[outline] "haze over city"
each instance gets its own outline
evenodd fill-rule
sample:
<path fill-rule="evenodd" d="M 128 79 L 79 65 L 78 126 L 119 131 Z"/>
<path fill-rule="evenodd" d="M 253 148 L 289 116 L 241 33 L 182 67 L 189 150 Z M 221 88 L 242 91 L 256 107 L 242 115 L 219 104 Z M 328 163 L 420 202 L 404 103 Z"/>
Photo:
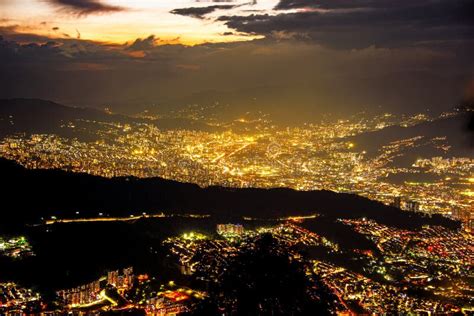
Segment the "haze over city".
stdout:
<path fill-rule="evenodd" d="M 218 102 L 227 104 L 243 113 L 249 110 L 262 110 L 273 113 L 280 120 L 318 121 L 321 115 L 330 113 L 342 115 L 362 111 L 423 112 L 427 110 L 438 112 L 449 109 L 464 97 L 472 80 L 473 60 L 472 2 L 468 0 L 444 1 L 280 1 L 276 0 L 219 2 L 207 1 L 64 1 L 8 0 L 0 2 L 1 66 L 1 97 L 37 97 L 75 106 L 108 107 L 117 112 L 136 113 L 146 109 L 177 109 L 188 103 L 211 104 Z"/>

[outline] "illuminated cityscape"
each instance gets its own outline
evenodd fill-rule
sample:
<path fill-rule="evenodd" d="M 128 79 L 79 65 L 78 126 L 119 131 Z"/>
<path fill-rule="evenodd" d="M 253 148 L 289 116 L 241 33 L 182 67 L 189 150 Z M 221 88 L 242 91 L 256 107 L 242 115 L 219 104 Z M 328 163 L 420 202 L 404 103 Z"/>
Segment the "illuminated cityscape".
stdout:
<path fill-rule="evenodd" d="M 188 119 L 197 119 L 216 127 L 228 126 L 225 132 L 178 129 L 166 130 L 149 123 L 123 123 L 77 120 L 64 123 L 57 134 L 13 134 L 3 137 L 0 154 L 30 169 L 59 169 L 110 178 L 132 176 L 142 178 L 158 177 L 197 184 L 201 187 L 220 186 L 231 188 L 292 188 L 300 191 L 323 190 L 360 195 L 395 207 L 401 212 L 431 216 L 438 214 L 461 223 L 460 229 L 426 225 L 416 230 L 382 224 L 373 219 L 361 218 L 339 218 L 333 223 L 345 227 L 368 241 L 351 248 L 328 232 L 316 233 L 310 225 L 326 219 L 318 213 L 309 213 L 271 218 L 244 215 L 237 223 L 230 221 L 216 224 L 212 231 L 188 231 L 179 235 L 164 236 L 159 247 L 154 241 L 150 248 L 151 254 L 165 252 L 168 267 L 175 267 L 183 286 L 145 270 L 135 275 L 133 268 L 103 271 L 103 277 L 67 288 L 56 289 L 52 300 L 26 289 L 15 291 L 16 283 L 4 283 L 3 310 L 10 312 L 20 310 L 67 311 L 84 314 L 111 311 L 134 311 L 151 315 L 191 314 L 210 304 L 228 312 L 239 308 L 236 299 L 213 300 L 222 295 L 209 290 L 222 282 L 223 277 L 243 253 L 253 249 L 262 237 L 270 234 L 278 245 L 276 253 L 303 265 L 308 283 L 323 287 L 335 302 L 325 307 L 333 314 L 362 313 L 384 314 L 397 313 L 419 313 L 436 314 L 472 311 L 474 290 L 469 281 L 474 257 L 472 190 L 474 165 L 473 157 L 449 156 L 451 147 L 446 137 L 397 136 L 385 145 L 373 146 L 364 139 L 365 135 L 392 127 L 405 129 L 456 117 L 456 113 L 445 113 L 435 119 L 424 115 L 402 117 L 386 114 L 369 119 L 361 117 L 283 129 L 272 124 L 267 115 L 256 119 L 240 119 L 224 124 L 201 115 L 193 108 L 176 114 Z M 99 211 L 93 216 L 76 211 L 75 215 L 42 217 L 34 226 L 46 228 L 46 234 L 64 225 L 136 225 L 141 222 L 174 220 L 213 221 L 216 214 L 168 212 L 132 212 L 128 215 L 116 216 Z M 26 237 L 8 237 L 0 240 L 2 255 L 19 260 L 35 254 Z M 411 151 L 423 153 L 428 146 L 441 156 L 412 155 Z M 89 133 L 88 140 L 80 139 L 83 132 Z M 312 293 L 311 298 L 324 295 Z M 401 158 L 408 163 L 396 162 Z"/>
<path fill-rule="evenodd" d="M 234 187 L 286 187 L 301 190 L 318 190 L 322 189 L 357 194 L 389 204 L 399 197 L 404 198 L 404 208 L 433 214 L 438 213 L 461 220 L 466 220 L 467 229 L 473 223 L 470 218 L 473 202 L 472 188 L 474 167 L 473 157 L 461 157 L 443 158 L 438 156 L 410 161 L 408 166 L 393 162 L 417 148 L 432 147 L 441 153 L 449 151 L 450 146 L 444 137 L 427 138 L 422 135 L 394 141 L 369 154 L 364 146 L 353 142 L 351 138 L 392 126 L 411 126 L 431 120 L 421 115 L 398 119 L 394 115 L 386 114 L 372 119 L 342 120 L 295 128 L 280 129 L 261 119 L 252 131 L 242 132 L 227 131 L 222 133 L 184 130 L 161 130 L 154 125 L 142 123 L 132 124 L 75 121 L 64 124 L 63 129 L 77 131 L 88 128 L 88 132 L 94 131 L 92 137 L 95 141 L 82 141 L 77 138 L 66 138 L 53 134 L 18 135 L 4 138 L 0 153 L 3 157 L 17 161 L 29 168 L 57 168 L 109 177 L 120 176 L 159 177 L 198 184 L 202 186 L 218 185 Z M 392 182 L 388 179 L 399 176 L 409 178 L 413 176 L 435 176 L 434 180 Z M 444 113 L 440 119 L 451 117 L 454 113 Z M 405 201 L 414 201 L 416 205 L 409 206 Z"/>
<path fill-rule="evenodd" d="M 227 271 L 248 251 L 253 251 L 263 236 L 270 235 L 277 244 L 276 253 L 303 266 L 307 282 L 324 294 L 311 293 L 312 301 L 322 303 L 316 298 L 326 295 L 332 303 L 325 307 L 331 314 L 364 313 L 381 314 L 404 313 L 448 314 L 472 312 L 474 289 L 470 283 L 474 254 L 472 192 L 474 161 L 473 157 L 449 156 L 451 147 L 446 137 L 413 136 L 405 138 L 396 137 L 386 145 L 374 147 L 364 139 L 365 135 L 393 127 L 405 129 L 456 117 L 457 113 L 444 113 L 440 117 L 430 118 L 425 115 L 398 118 L 394 115 L 386 114 L 369 119 L 354 118 L 283 129 L 272 124 L 267 115 L 255 120 L 239 119 L 227 125 L 227 131 L 163 130 L 150 123 L 123 123 L 78 120 L 65 122 L 57 134 L 13 133 L 3 138 L 0 155 L 31 169 L 59 169 L 109 178 L 134 176 L 140 179 L 156 177 L 197 184 L 201 187 L 220 186 L 231 188 L 292 188 L 300 191 L 323 190 L 355 194 L 393 206 L 401 212 L 429 218 L 437 214 L 462 223 L 458 229 L 425 225 L 416 230 L 383 224 L 369 218 L 339 218 L 327 226 L 341 225 L 367 241 L 351 247 L 328 231 L 315 232 L 310 223 L 326 222 L 325 216 L 309 212 L 270 218 L 257 214 L 215 224 L 212 230 L 186 231 L 178 235 L 165 235 L 149 245 L 151 255 L 164 254 L 166 259 L 160 259 L 180 282 L 143 269 L 136 273 L 133 268 L 102 270 L 102 277 L 54 290 L 54 295 L 49 294 L 44 297 L 30 289 L 25 289 L 7 279 L 3 280 L 2 309 L 9 313 L 20 311 L 70 312 L 83 314 L 126 311 L 150 315 L 169 315 L 198 312 L 205 305 L 229 312 L 239 309 L 237 300 L 230 298 L 220 301 L 223 294 L 210 289 L 220 285 Z M 89 212 L 43 217 L 32 226 L 48 234 L 61 227 L 72 225 L 137 225 L 137 223 L 174 220 L 214 222 L 215 213 L 211 212 L 135 211 L 127 215 L 98 211 L 91 217 Z M 0 255 L 16 260 L 23 260 L 35 254 L 28 238 L 22 236 L 0 238 Z M 412 155 L 412 151 L 429 147 L 441 156 Z M 224 126 L 214 120 L 199 116 L 207 125 Z M 196 111 L 178 113 L 195 119 Z M 83 131 L 89 134 L 87 141 L 80 138 Z M 396 162 L 405 159 L 407 163 Z"/>
<path fill-rule="evenodd" d="M 438 226 L 426 226 L 416 231 L 387 226 L 365 218 L 353 219 L 338 219 L 337 222 L 359 234 L 375 245 L 374 249 L 363 247 L 349 249 L 342 246 L 332 237 L 326 237 L 306 228 L 307 224 L 320 221 L 320 215 L 273 219 L 264 226 L 257 226 L 261 220 L 249 218 L 243 219 L 243 224 L 232 223 L 216 224 L 214 232 L 206 233 L 190 231 L 163 239 L 164 251 L 182 276 L 197 281 L 193 287 L 177 285 L 172 280 L 158 279 L 147 273 L 137 274 L 132 267 L 105 271 L 102 276 L 90 282 L 72 288 L 57 290 L 53 302 L 49 302 L 32 290 L 24 289 L 13 283 L 3 283 L 1 300 L 3 311 L 51 310 L 47 306 L 55 306 L 56 311 L 63 310 L 87 313 L 106 311 L 142 311 L 149 315 L 168 315 L 195 311 L 210 295 L 203 284 L 219 284 L 223 275 L 245 249 L 253 249 L 256 242 L 266 236 L 271 236 L 282 248 L 276 248 L 279 254 L 301 263 L 307 271 L 308 282 L 322 282 L 336 299 L 330 309 L 332 313 L 369 313 L 382 314 L 396 312 L 436 313 L 472 312 L 474 287 L 468 282 L 472 268 L 474 239 L 471 234 L 462 230 L 455 231 Z M 43 223 L 44 227 L 57 228 L 61 225 L 81 225 L 82 222 L 58 221 L 51 223 Z M 354 259 L 357 269 L 338 262 L 337 257 Z M 166 217 L 142 217 L 142 221 L 163 221 Z M 210 217 L 188 216 L 191 221 L 207 221 Z M 324 258 L 311 254 L 312 249 L 321 249 Z"/>
<path fill-rule="evenodd" d="M 315 260 L 307 260 L 307 264 L 321 277 L 338 298 L 337 311 L 341 313 L 353 311 L 380 314 L 396 312 L 407 312 L 446 313 L 455 312 L 472 305 L 472 295 L 474 288 L 464 281 L 468 276 L 472 263 L 473 256 L 471 235 L 460 232 L 457 235 L 438 227 L 428 227 L 421 232 L 401 231 L 393 228 L 381 226 L 374 222 L 362 219 L 358 220 L 341 220 L 345 225 L 349 225 L 359 232 L 374 240 L 381 253 L 375 256 L 371 251 L 358 251 L 363 255 L 369 257 L 369 263 L 363 268 L 381 276 L 382 282 L 325 261 Z M 214 282 L 218 282 L 219 273 L 238 252 L 241 244 L 249 243 L 262 234 L 269 233 L 287 245 L 324 246 L 329 252 L 344 253 L 337 245 L 291 222 L 247 232 L 239 239 L 215 239 L 196 233 L 190 233 L 164 241 L 183 267 L 183 273 L 197 275 L 201 278 L 205 277 Z M 432 294 L 439 299 L 420 298 L 407 293 L 408 288 L 413 289 L 418 288 Z M 305 260 L 296 252 L 290 252 L 290 256 L 299 260 Z M 449 248 L 432 250 L 436 246 L 444 245 Z M 450 240 L 449 244 L 442 243 L 445 240 Z M 410 243 L 410 247 L 399 243 Z M 446 283 L 450 286 L 437 286 Z M 425 248 L 424 252 L 419 247 Z"/>
<path fill-rule="evenodd" d="M 340 316 L 375 315 L 474 316 L 474 0 L 51 0 L 0 0 L 0 316 Z"/>
<path fill-rule="evenodd" d="M 28 241 L 24 236 L 14 237 L 4 237 L 0 236 L 0 255 L 2 255 L 14 258 L 21 258 L 35 255 L 32 248 Z"/>
<path fill-rule="evenodd" d="M 23 288 L 18 285 L 14 283 L 0 283 L 0 313 L 20 313 L 29 312 L 36 313 L 41 311 L 41 298 L 39 293 L 36 293 L 30 289 Z"/>

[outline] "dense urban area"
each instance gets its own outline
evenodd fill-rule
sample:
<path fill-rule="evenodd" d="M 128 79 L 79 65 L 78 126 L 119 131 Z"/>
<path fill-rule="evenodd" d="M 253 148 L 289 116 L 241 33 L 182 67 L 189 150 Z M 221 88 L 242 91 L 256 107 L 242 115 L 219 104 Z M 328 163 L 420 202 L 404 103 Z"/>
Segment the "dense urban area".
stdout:
<path fill-rule="evenodd" d="M 219 124 L 212 120 L 206 123 L 227 129 L 222 132 L 214 132 L 183 129 L 164 130 L 151 123 L 133 123 L 127 124 L 80 120 L 65 122 L 60 129 L 79 133 L 83 132 L 92 133 L 87 141 L 77 137 L 66 137 L 55 134 L 17 134 L 4 138 L 0 147 L 0 156 L 16 161 L 29 168 L 58 168 L 108 177 L 124 176 L 157 177 L 198 184 L 204 186 L 217 185 L 235 187 L 286 187 L 301 190 L 326 190 L 353 193 L 389 204 L 396 200 L 397 206 L 407 210 L 441 214 L 461 220 L 469 224 L 473 201 L 474 163 L 472 156 L 458 156 L 450 154 L 451 145 L 443 136 L 431 137 L 417 135 L 407 138 L 400 138 L 378 147 L 356 143 L 356 136 L 396 126 L 406 128 L 455 116 L 457 112 L 447 112 L 434 119 L 422 114 L 412 116 L 380 115 L 369 119 L 359 116 L 346 120 L 331 121 L 291 128 L 279 128 L 263 115 L 252 120 L 241 118 L 226 124 Z M 418 148 L 422 153 L 412 157 Z M 196 113 L 192 112 L 188 117 L 195 118 Z M 11 125 L 16 121 L 11 117 Z M 401 177 L 401 181 L 391 180 Z M 435 149 L 436 155 L 430 155 Z"/>
<path fill-rule="evenodd" d="M 435 117 L 422 114 L 407 116 L 384 114 L 369 118 L 359 115 L 346 120 L 327 120 L 320 123 L 284 128 L 276 125 L 265 115 L 247 116 L 225 123 L 201 116 L 193 108 L 173 118 L 200 120 L 216 130 L 164 129 L 145 119 L 156 119 L 144 112 L 137 121 L 127 123 L 81 119 L 64 121 L 56 133 L 16 132 L 4 136 L 0 145 L 0 156 L 32 169 L 59 169 L 107 177 L 158 177 L 197 184 L 202 187 L 215 185 L 234 188 L 290 188 L 301 191 L 322 190 L 356 194 L 426 218 L 438 214 L 459 222 L 459 230 L 431 224 L 411 230 L 365 218 L 339 218 L 332 223 L 364 241 L 350 248 L 329 234 L 316 232 L 310 225 L 324 219 L 321 214 L 287 216 L 263 220 L 258 217 L 242 217 L 240 223 L 218 223 L 211 231 L 190 229 L 181 234 L 167 235 L 154 240 L 147 252 L 165 254 L 165 266 L 176 268 L 180 276 L 177 280 L 130 266 L 113 266 L 102 268 L 82 282 L 66 288 L 45 289 L 0 277 L 0 314 L 29 313 L 95 315 L 106 312 L 123 312 L 146 315 L 221 315 L 242 314 L 242 293 L 235 293 L 239 288 L 229 290 L 226 279 L 237 277 L 247 290 L 262 286 L 257 275 L 273 270 L 268 258 L 293 271 L 295 281 L 300 275 L 302 292 L 314 310 L 323 310 L 329 314 L 419 314 L 432 315 L 460 313 L 469 314 L 474 311 L 474 289 L 472 285 L 472 269 L 474 260 L 473 211 L 474 160 L 472 155 L 454 155 L 448 137 L 417 134 L 406 137 L 402 134 L 376 146 L 366 141 L 367 135 L 391 128 L 407 129 L 456 117 L 459 112 L 447 112 Z M 173 220 L 214 220 L 210 214 L 144 213 L 121 217 L 98 213 L 96 217 L 83 217 L 78 211 L 74 217 L 52 216 L 30 226 L 46 235 L 62 227 L 77 225 L 134 225 L 138 222 Z M 250 301 L 261 314 L 271 314 L 275 305 L 289 313 L 304 315 L 305 303 L 284 290 L 268 289 Z M 35 235 L 0 235 L 0 259 L 16 263 L 26 262 L 37 255 Z M 285 300 L 279 300 L 280 293 L 288 298 L 290 309 L 286 310 Z M 15 126 L 15 116 L 10 116 L 7 124 Z M 244 258 L 261 258 L 263 262 L 249 261 Z M 244 274 L 255 268 L 256 275 Z"/>
<path fill-rule="evenodd" d="M 273 240 L 272 250 L 291 261 L 300 262 L 304 268 L 306 278 L 315 286 L 324 288 L 334 300 L 328 307 L 331 314 L 363 313 L 380 314 L 403 313 L 449 314 L 456 312 L 472 312 L 474 289 L 469 281 L 474 255 L 473 249 L 474 241 L 471 234 L 462 231 L 453 231 L 437 226 L 424 228 L 420 231 L 408 231 L 382 225 L 368 219 L 339 220 L 377 245 L 375 250 L 363 249 L 344 250 L 336 243 L 303 227 L 306 220 L 317 220 L 317 217 L 312 219 L 297 218 L 279 220 L 272 225 L 246 229 L 247 224 L 218 224 L 214 233 L 209 235 L 193 231 L 164 239 L 163 244 L 174 264 L 178 265 L 182 274 L 197 281 L 195 288 L 178 284 L 174 281 L 160 282 L 152 275 L 135 273 L 133 267 L 128 267 L 106 271 L 95 280 L 85 284 L 78 284 L 75 288 L 58 289 L 52 302 L 45 300 L 35 291 L 10 282 L 0 284 L 0 312 L 37 312 L 42 311 L 87 313 L 96 311 L 140 311 L 149 315 L 169 315 L 193 312 L 209 299 L 210 284 L 219 284 L 229 268 L 237 261 L 242 252 L 259 247 L 259 241 L 270 236 Z M 332 261 L 306 255 L 301 250 L 320 246 L 326 253 L 353 258 L 362 269 L 356 270 L 336 264 Z M 217 306 L 231 312 L 236 302 L 218 302 Z"/>

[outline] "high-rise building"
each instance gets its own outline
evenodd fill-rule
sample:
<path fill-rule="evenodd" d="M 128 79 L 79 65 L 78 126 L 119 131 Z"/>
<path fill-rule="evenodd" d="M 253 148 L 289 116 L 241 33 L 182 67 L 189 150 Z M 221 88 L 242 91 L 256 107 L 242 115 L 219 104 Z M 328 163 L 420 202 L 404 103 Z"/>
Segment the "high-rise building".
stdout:
<path fill-rule="evenodd" d="M 113 270 L 115 271 L 109 271 L 107 274 L 107 283 L 111 285 L 116 286 L 118 282 L 119 271 L 117 270 Z"/>

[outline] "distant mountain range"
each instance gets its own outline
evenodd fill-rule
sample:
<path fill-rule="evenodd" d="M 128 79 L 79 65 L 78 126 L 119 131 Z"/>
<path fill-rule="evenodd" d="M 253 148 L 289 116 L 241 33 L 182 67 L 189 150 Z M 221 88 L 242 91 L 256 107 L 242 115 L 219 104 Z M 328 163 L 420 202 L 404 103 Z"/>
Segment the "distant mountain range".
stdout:
<path fill-rule="evenodd" d="M 84 120 L 102 122 L 111 122 L 124 124 L 137 123 L 146 123 L 153 124 L 163 130 L 172 129 L 207 130 L 214 130 L 215 128 L 198 121 L 183 119 L 152 119 L 139 118 L 118 114 L 110 114 L 104 111 L 90 108 L 69 107 L 51 101 L 47 101 L 39 99 L 0 99 L 0 137 L 13 133 L 21 132 L 28 133 L 55 133 L 62 136 L 87 137 L 87 133 L 77 133 L 61 127 L 69 122 L 77 120 Z"/>
<path fill-rule="evenodd" d="M 259 218 L 273 218 L 284 216 L 306 215 L 318 213 L 331 218 L 357 218 L 366 217 L 388 225 L 415 229 L 427 224 L 435 224 L 453 228 L 458 227 L 458 223 L 440 216 L 426 217 L 417 213 L 403 211 L 356 195 L 337 193 L 329 191 L 297 191 L 289 189 L 241 189 L 218 187 L 201 188 L 197 185 L 156 178 L 141 179 L 132 177 L 106 178 L 85 174 L 68 172 L 59 170 L 34 170 L 26 169 L 12 161 L 0 159 L 0 170 L 2 185 L 2 222 L 37 222 L 42 217 L 58 216 L 62 218 L 75 217 L 75 212 L 79 211 L 81 217 L 96 216 L 99 212 L 107 216 L 126 216 L 143 212 L 150 212 L 209 214 L 227 221 L 244 216 Z"/>
<path fill-rule="evenodd" d="M 456 115 L 425 122 L 415 125 L 407 127 L 396 125 L 390 126 L 376 131 L 364 133 L 348 138 L 348 140 L 357 144 L 357 148 L 361 150 L 366 150 L 369 156 L 375 155 L 382 147 L 394 142 L 401 140 L 405 140 L 421 136 L 423 137 L 416 141 L 414 147 L 405 148 L 402 152 L 404 156 L 396 162 L 398 166 L 410 166 L 418 157 L 427 158 L 436 156 L 449 157 L 472 157 L 474 148 L 474 134 L 469 131 L 469 122 L 472 112 L 464 111 L 459 111 Z M 433 146 L 433 143 L 429 143 L 432 139 L 437 139 L 436 144 L 444 144 L 448 146 Z"/>
<path fill-rule="evenodd" d="M 124 124 L 131 123 L 146 123 L 153 124 L 162 130 L 175 129 L 182 129 L 206 131 L 215 131 L 220 128 L 196 120 L 181 118 L 173 118 L 151 119 L 140 117 L 136 117 L 119 114 L 112 114 L 104 111 L 91 108 L 69 107 L 50 101 L 38 99 L 0 99 L 0 137 L 9 134 L 18 132 L 33 133 L 56 133 L 60 135 L 68 136 L 72 132 L 60 127 L 69 122 L 77 120 L 86 120 L 100 122 L 111 122 Z M 372 132 L 360 134 L 351 138 L 369 151 L 373 151 L 392 141 L 414 137 L 420 135 L 429 138 L 447 136 L 449 143 L 457 150 L 466 151 L 470 149 L 472 133 L 468 133 L 470 113 L 466 110 L 459 111 L 457 115 L 431 121 L 408 127 L 392 126 Z M 227 106 L 223 108 L 230 110 Z"/>

